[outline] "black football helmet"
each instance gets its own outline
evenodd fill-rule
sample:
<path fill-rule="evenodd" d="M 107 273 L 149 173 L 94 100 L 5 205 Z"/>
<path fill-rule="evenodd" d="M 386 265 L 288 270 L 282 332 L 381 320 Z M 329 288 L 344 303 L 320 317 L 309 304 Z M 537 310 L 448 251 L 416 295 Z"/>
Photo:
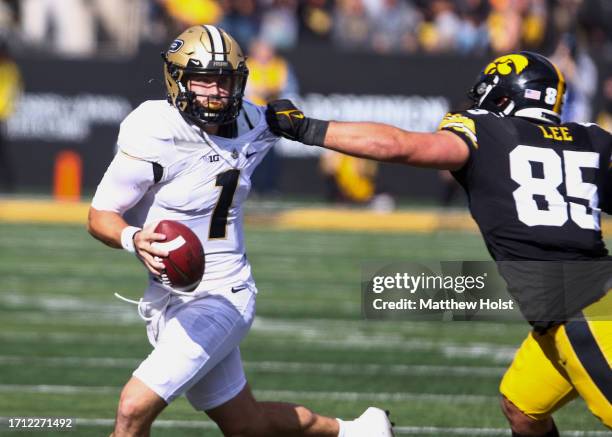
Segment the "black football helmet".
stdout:
<path fill-rule="evenodd" d="M 545 57 L 536 53 L 525 51 L 518 53 L 502 56 L 489 63 L 481 73 L 468 95 L 474 104 L 472 108 L 481 108 L 505 116 L 514 116 L 531 119 L 542 122 L 559 124 L 560 120 L 566 87 L 564 77 L 557 67 Z"/>

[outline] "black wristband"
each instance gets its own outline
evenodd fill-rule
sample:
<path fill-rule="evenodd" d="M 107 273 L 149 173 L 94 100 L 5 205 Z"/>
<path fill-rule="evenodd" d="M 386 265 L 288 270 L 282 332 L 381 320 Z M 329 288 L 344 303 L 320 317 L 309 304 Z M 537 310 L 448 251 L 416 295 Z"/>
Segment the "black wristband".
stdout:
<path fill-rule="evenodd" d="M 299 139 L 303 144 L 321 146 L 325 143 L 324 142 L 325 136 L 329 125 L 329 121 L 320 120 L 311 118 L 306 118 L 302 126 Z"/>

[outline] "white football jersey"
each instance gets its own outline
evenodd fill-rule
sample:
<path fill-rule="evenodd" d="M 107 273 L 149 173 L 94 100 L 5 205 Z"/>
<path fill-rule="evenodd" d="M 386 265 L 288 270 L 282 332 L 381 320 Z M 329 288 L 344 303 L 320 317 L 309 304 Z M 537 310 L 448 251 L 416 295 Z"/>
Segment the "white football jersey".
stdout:
<path fill-rule="evenodd" d="M 246 257 L 243 235 L 243 204 L 250 190 L 252 173 L 278 138 L 268 130 L 263 108 L 245 101 L 238 120 L 238 137 L 230 138 L 208 135 L 195 125 L 188 123 L 176 108 L 164 100 L 145 101 L 121 122 L 118 140 L 119 152 L 100 184 L 92 205 L 96 209 L 114 210 L 122 214 L 130 225 L 142 227 L 149 223 L 165 219 L 180 221 L 192 229 L 202 242 L 206 257 L 204 278 L 194 293 L 211 292 L 219 288 L 252 281 L 250 266 Z M 122 182 L 121 172 L 112 167 L 120 167 L 122 153 L 124 161 L 146 162 L 150 166 L 149 183 L 132 182 L 129 178 Z M 111 205 L 110 197 L 120 191 L 122 186 L 126 192 L 137 191 L 136 198 L 124 200 L 122 205 Z M 115 179 L 113 184 L 105 179 Z"/>

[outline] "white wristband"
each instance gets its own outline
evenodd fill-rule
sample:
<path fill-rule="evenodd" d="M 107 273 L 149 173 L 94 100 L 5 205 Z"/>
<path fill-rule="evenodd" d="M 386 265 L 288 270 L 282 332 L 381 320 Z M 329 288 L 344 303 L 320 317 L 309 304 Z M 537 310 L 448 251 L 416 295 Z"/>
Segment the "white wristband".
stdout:
<path fill-rule="evenodd" d="M 131 253 L 135 253 L 134 240 L 133 242 L 134 235 L 143 229 L 137 227 L 131 226 L 127 226 L 122 230 L 121 235 L 121 244 L 123 249 Z"/>

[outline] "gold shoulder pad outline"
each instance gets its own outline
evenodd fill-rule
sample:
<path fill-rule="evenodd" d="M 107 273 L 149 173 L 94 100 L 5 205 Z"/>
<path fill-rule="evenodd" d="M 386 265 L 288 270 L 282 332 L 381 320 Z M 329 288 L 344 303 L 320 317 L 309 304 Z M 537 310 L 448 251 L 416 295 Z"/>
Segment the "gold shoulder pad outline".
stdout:
<path fill-rule="evenodd" d="M 478 144 L 476 132 L 476 128 L 474 120 L 464 115 L 460 114 L 447 113 L 438 127 L 438 130 L 452 130 L 461 133 L 470 140 L 472 146 L 476 149 L 478 148 Z"/>

